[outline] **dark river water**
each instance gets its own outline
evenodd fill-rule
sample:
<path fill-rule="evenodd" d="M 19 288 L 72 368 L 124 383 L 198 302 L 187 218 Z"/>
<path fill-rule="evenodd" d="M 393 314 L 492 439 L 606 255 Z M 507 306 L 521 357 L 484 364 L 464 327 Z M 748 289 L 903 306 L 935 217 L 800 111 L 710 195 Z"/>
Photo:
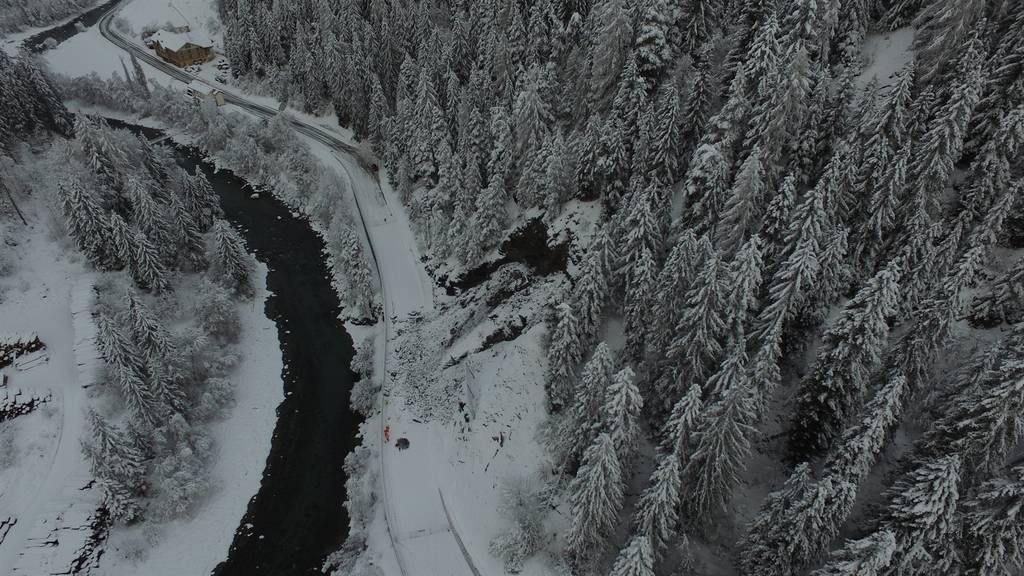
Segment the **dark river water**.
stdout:
<path fill-rule="evenodd" d="M 177 162 L 189 171 L 202 170 L 218 193 L 225 218 L 241 230 L 251 253 L 268 266 L 267 286 L 271 293 L 266 302 L 266 315 L 277 323 L 284 361 L 283 381 L 286 397 L 277 410 L 278 418 L 260 490 L 251 500 L 225 561 L 214 570 L 216 576 L 289 575 L 318 574 L 325 556 L 340 546 L 348 532 L 348 517 L 343 505 L 346 495 L 343 459 L 356 446 L 359 417 L 350 411 L 348 399 L 355 376 L 349 368 L 354 351 L 352 341 L 338 317 L 341 308 L 322 254 L 325 244 L 303 219 L 292 216 L 288 208 L 269 193 L 261 193 L 258 199 L 249 198 L 253 191 L 244 181 L 225 169 L 215 173 L 198 150 L 177 146 Z M 112 126 L 129 128 L 153 138 L 160 132 L 109 120 Z"/>
<path fill-rule="evenodd" d="M 80 24 L 87 28 L 96 24 L 106 11 L 121 0 L 110 0 L 98 5 L 67 23 L 40 32 L 23 41 L 23 47 L 34 53 L 39 53 L 46 49 L 44 44 L 48 38 L 53 38 L 57 45 L 79 33 L 77 25 Z"/>

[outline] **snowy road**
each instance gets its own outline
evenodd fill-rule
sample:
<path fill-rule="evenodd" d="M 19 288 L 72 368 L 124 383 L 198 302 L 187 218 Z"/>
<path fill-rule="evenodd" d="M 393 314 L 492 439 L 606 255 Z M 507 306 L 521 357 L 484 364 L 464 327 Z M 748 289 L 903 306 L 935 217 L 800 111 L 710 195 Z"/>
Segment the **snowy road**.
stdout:
<path fill-rule="evenodd" d="M 436 448 L 445 442 L 442 429 L 414 422 L 411 416 L 400 408 L 401 404 L 391 389 L 387 363 L 392 349 L 393 323 L 413 312 L 430 313 L 434 310 L 432 283 L 422 266 L 416 251 L 416 241 L 404 211 L 390 209 L 401 204 L 395 199 L 388 200 L 376 177 L 358 157 L 355 147 L 337 135 L 296 118 L 290 118 L 291 127 L 301 135 L 327 148 L 348 175 L 363 229 L 369 244 L 384 306 L 383 353 L 380 358 L 382 382 L 380 440 L 381 489 L 388 534 L 395 557 L 395 571 L 403 576 L 480 576 L 478 571 L 461 541 L 445 508 L 436 466 L 444 464 L 436 457 Z M 118 48 L 134 54 L 139 60 L 186 84 L 198 80 L 223 92 L 225 101 L 261 118 L 273 118 L 279 112 L 187 73 L 165 62 L 143 47 L 120 35 L 111 25 L 119 3 L 98 21 L 100 33 Z M 383 429 L 386 425 L 415 441 L 411 448 L 400 453 L 383 443 Z"/>

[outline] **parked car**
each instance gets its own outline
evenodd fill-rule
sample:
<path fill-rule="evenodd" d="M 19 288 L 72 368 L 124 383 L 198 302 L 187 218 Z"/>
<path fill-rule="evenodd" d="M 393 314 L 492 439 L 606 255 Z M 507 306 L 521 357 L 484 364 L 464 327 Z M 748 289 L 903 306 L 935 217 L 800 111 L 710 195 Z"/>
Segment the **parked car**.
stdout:
<path fill-rule="evenodd" d="M 225 71 L 229 69 L 230 67 L 229 63 L 227 61 L 221 60 L 216 63 L 216 67 L 220 70 Z"/>
<path fill-rule="evenodd" d="M 214 78 L 215 81 L 222 84 L 226 84 L 227 83 L 227 79 L 225 75 L 221 74 L 217 74 Z"/>
<path fill-rule="evenodd" d="M 200 72 L 200 66 L 196 65 L 191 65 L 186 67 L 185 66 L 185 71 L 194 74 Z"/>

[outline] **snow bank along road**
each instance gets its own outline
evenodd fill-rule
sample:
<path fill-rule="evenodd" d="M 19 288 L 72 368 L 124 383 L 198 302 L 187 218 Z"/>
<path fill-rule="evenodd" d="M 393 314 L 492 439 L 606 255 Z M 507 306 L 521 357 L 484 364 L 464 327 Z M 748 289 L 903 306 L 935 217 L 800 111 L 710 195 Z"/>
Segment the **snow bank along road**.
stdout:
<path fill-rule="evenodd" d="M 384 304 L 385 343 L 382 361 L 382 413 L 380 432 L 381 494 L 385 509 L 386 527 L 399 573 L 403 575 L 446 576 L 480 576 L 454 528 L 453 522 L 444 504 L 436 474 L 431 473 L 439 463 L 431 449 L 432 439 L 440 430 L 413 423 L 408 415 L 391 412 L 389 381 L 390 377 L 386 364 L 393 333 L 392 324 L 399 316 L 433 309 L 432 288 L 415 252 L 415 240 L 404 214 L 392 212 L 387 205 L 376 202 L 379 183 L 355 153 L 356 148 L 335 135 L 295 118 L 290 118 L 291 127 L 299 133 L 330 149 L 350 178 L 360 220 L 368 240 Z M 119 2 L 99 20 L 99 31 L 106 39 L 151 66 L 184 83 L 198 80 L 223 92 L 225 101 L 261 118 L 277 116 L 278 111 L 250 101 L 243 97 L 208 83 L 160 59 L 141 46 L 122 36 L 111 27 Z M 383 442 L 383 427 L 385 423 L 415 439 L 414 445 L 399 456 Z M 357 163 L 359 170 L 350 171 L 345 164 Z M 369 206 L 368 198 L 376 205 Z"/>

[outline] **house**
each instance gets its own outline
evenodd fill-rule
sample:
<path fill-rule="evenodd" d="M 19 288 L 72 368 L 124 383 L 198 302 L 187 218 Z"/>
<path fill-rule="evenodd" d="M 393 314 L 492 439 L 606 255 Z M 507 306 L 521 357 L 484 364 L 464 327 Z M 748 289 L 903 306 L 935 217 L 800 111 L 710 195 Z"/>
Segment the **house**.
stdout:
<path fill-rule="evenodd" d="M 187 87 L 187 93 L 197 100 L 209 99 L 214 101 L 219 106 L 224 105 L 224 97 L 221 91 L 198 80 L 193 80 Z"/>
<path fill-rule="evenodd" d="M 148 39 L 158 55 L 166 61 L 181 67 L 206 62 L 214 57 L 213 49 L 213 42 L 208 38 L 196 32 L 187 32 L 181 33 L 159 30 Z"/>

